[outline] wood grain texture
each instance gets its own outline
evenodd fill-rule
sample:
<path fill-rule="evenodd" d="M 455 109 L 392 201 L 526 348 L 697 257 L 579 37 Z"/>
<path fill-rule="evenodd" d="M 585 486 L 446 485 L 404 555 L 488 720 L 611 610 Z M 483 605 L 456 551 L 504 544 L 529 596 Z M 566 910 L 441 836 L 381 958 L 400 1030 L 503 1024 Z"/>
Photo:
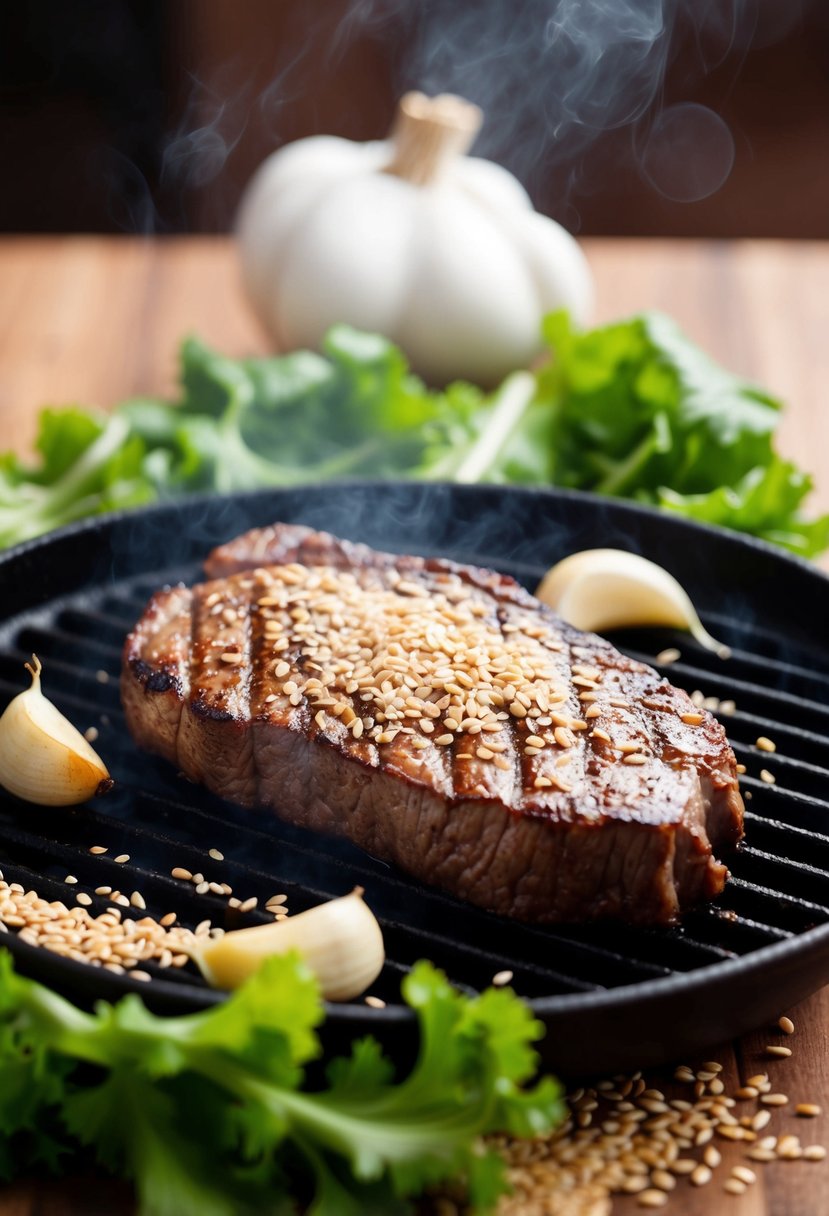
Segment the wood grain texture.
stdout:
<path fill-rule="evenodd" d="M 173 390 L 177 346 L 183 334 L 194 333 L 233 356 L 265 350 L 264 339 L 241 296 L 231 244 L 225 237 L 150 241 L 112 238 L 9 238 L 0 240 L 0 447 L 27 452 L 34 436 L 37 409 L 43 404 L 75 401 L 106 407 L 129 395 Z M 829 510 L 829 418 L 822 403 L 829 380 L 829 244 L 770 242 L 625 241 L 596 239 L 585 243 L 597 282 L 599 322 L 653 306 L 668 311 L 714 357 L 779 394 L 790 404 L 780 434 L 780 449 L 816 474 L 813 509 Z M 710 1053 L 724 1063 L 729 1084 L 768 1067 L 777 1088 L 791 1095 L 791 1104 L 774 1116 L 770 1130 L 795 1131 L 807 1143 L 829 1141 L 829 988 L 791 1012 L 798 1030 L 787 1043 L 795 1052 L 789 1061 L 769 1061 L 762 1056 L 764 1044 L 781 1038 L 767 1027 Z M 758 1184 L 737 1200 L 723 1192 L 724 1168 L 710 1186 L 696 1190 L 683 1181 L 664 1210 L 676 1216 L 826 1216 L 829 1211 L 829 1165 L 798 1163 L 757 1166 Z M 127 1192 L 102 1181 L 78 1180 L 60 1187 L 30 1180 L 0 1190 L 0 1216 L 128 1216 L 132 1209 Z M 797 1101 L 818 1101 L 827 1113 L 814 1120 L 799 1120 L 792 1111 Z M 632 1198 L 614 1201 L 614 1216 L 629 1216 L 641 1210 Z M 670 1086 L 671 1069 L 648 1078 L 657 1087 Z M 725 1163 L 735 1163 L 743 1154 L 726 1142 Z"/>

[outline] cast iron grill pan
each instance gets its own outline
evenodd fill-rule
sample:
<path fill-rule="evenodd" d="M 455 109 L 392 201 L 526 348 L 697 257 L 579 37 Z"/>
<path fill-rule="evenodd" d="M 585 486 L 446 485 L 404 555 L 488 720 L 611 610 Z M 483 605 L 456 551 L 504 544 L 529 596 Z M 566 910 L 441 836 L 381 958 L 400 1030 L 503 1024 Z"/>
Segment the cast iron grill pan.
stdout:
<path fill-rule="evenodd" d="M 154 917 L 173 911 L 191 928 L 207 917 L 225 928 L 271 919 L 261 910 L 240 918 L 219 896 L 201 895 L 169 874 L 176 864 L 232 885 L 236 896 L 266 898 L 280 890 L 294 913 L 361 884 L 384 929 L 388 961 L 372 992 L 388 1003 L 384 1010 L 357 1003 L 330 1006 L 324 1032 L 332 1051 L 356 1034 L 374 1032 L 402 1060 L 413 1048 L 413 1019 L 399 999 L 399 980 L 419 957 L 431 958 L 468 992 L 480 989 L 499 971 L 511 970 L 514 989 L 529 1000 L 548 1030 L 542 1047 L 547 1063 L 565 1073 L 627 1068 L 692 1056 L 777 1014 L 829 980 L 829 747 L 829 578 L 765 545 L 638 507 L 571 493 L 472 487 L 350 483 L 164 505 L 78 525 L 0 555 L 0 707 L 26 685 L 21 664 L 34 650 L 44 663 L 46 692 L 80 728 L 98 727 L 98 748 L 117 782 L 113 794 L 74 809 L 36 809 L 0 791 L 0 865 L 6 878 L 56 900 L 88 891 L 96 914 L 107 906 L 95 886 L 141 891 Z M 690 913 L 673 929 L 648 929 L 609 924 L 553 928 L 524 925 L 485 913 L 411 879 L 355 848 L 226 804 L 136 749 L 126 731 L 117 693 L 121 645 L 153 592 L 165 583 L 196 580 L 208 549 L 248 528 L 277 520 L 301 522 L 399 552 L 437 554 L 509 572 L 532 590 L 547 567 L 573 549 L 610 545 L 631 548 L 669 568 L 687 588 L 712 632 L 732 647 L 732 659 L 722 662 L 684 635 L 659 629 L 614 635 L 619 648 L 652 664 L 666 646 L 679 648 L 682 658 L 665 670 L 676 685 L 737 704 L 734 712 L 720 715 L 746 773 L 746 842 L 728 861 L 733 875 L 718 902 Z M 187 1011 L 220 1001 L 193 969 L 160 971 L 150 963 L 151 985 L 74 962 L 22 942 L 11 932 L 2 938 L 25 971 L 85 1000 L 136 990 L 160 1011 Z M 774 755 L 755 748 L 760 734 L 777 742 Z M 94 843 L 109 847 L 103 858 L 88 853 Z M 210 847 L 225 853 L 223 863 L 208 858 Z M 776 783 L 759 779 L 764 768 Z"/>

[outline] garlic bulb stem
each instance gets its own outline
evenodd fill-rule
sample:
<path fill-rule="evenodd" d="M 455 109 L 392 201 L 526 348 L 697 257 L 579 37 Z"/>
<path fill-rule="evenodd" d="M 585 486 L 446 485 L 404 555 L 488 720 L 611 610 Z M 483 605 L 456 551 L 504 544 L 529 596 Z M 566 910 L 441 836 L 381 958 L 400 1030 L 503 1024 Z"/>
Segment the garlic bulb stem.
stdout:
<path fill-rule="evenodd" d="M 483 113 L 479 107 L 452 94 L 444 94 L 431 98 L 415 90 L 407 94 L 400 100 L 392 135 L 394 149 L 392 161 L 385 167 L 384 172 L 403 178 L 416 185 L 426 185 L 439 177 L 444 165 L 457 156 L 464 155 L 474 140 L 483 121 Z"/>
<path fill-rule="evenodd" d="M 235 989 L 272 955 L 297 951 L 317 977 L 324 997 L 334 1001 L 348 1000 L 362 993 L 379 975 L 385 959 L 382 931 L 375 917 L 363 900 L 363 889 L 358 887 L 350 895 L 329 901 L 281 921 L 228 932 L 221 937 L 194 948 L 192 956 L 210 986 L 228 990 Z"/>
<path fill-rule="evenodd" d="M 105 765 L 86 739 L 42 693 L 40 679 L 42 668 L 39 659 L 33 655 L 32 662 L 24 664 L 32 679 L 30 688 L 16 696 L 9 704 L 0 718 L 0 784 L 13 795 L 30 802 L 51 806 L 74 805 L 108 790 L 113 784 Z"/>
<path fill-rule="evenodd" d="M 711 636 L 702 624 L 690 598 L 676 579 L 660 566 L 636 554 L 616 549 L 593 549 L 572 554 L 552 567 L 543 578 L 536 592 L 538 598 L 552 607 L 567 621 L 579 629 L 598 631 L 629 627 L 661 626 L 687 629 L 702 646 L 727 659 L 731 651 Z"/>

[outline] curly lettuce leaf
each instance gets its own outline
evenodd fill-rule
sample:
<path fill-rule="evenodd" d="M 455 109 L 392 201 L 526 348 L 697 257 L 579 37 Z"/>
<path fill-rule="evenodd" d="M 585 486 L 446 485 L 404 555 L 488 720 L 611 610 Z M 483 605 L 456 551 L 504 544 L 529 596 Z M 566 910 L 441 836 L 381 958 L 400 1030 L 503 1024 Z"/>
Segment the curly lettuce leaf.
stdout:
<path fill-rule="evenodd" d="M 697 520 L 752 533 L 811 557 L 829 544 L 829 516 L 810 522 L 800 514 L 812 484 L 810 478 L 776 453 L 773 440 L 782 407 L 780 401 L 714 363 L 665 316 L 650 313 L 582 334 L 574 333 L 565 314 L 555 314 L 545 319 L 545 334 L 556 356 L 538 375 L 538 394 L 549 413 L 553 484 L 642 501 L 670 509 Z"/>
<path fill-rule="evenodd" d="M 528 1135 L 550 1129 L 563 1115 L 560 1087 L 548 1077 L 530 1085 L 537 1063 L 534 1045 L 542 1030 L 525 1006 L 506 989 L 471 998 L 459 993 L 428 963 L 418 963 L 403 984 L 403 996 L 418 1016 L 421 1050 L 412 1071 L 400 1081 L 374 1039 L 357 1041 L 349 1058 L 331 1063 L 327 1089 L 304 1090 L 304 1065 L 320 1051 L 316 1029 L 324 1013 L 316 981 L 297 956 L 271 958 L 237 993 L 217 1008 L 184 1017 L 157 1017 L 135 995 L 87 1014 L 39 984 L 16 975 L 7 954 L 0 952 L 0 1062 L 9 1081 L 9 1099 L 0 1098 L 0 1130 L 16 1152 L 0 1158 L 8 1173 L 18 1161 L 57 1160 L 60 1150 L 87 1146 L 102 1167 L 134 1181 L 142 1216 L 279 1216 L 293 1209 L 291 1193 L 306 1195 L 316 1216 L 409 1212 L 408 1201 L 433 1184 L 461 1175 L 466 1179 L 474 1211 L 489 1211 L 505 1185 L 500 1160 L 481 1149 L 481 1136 L 496 1130 Z M 28 1136 L 36 1151 L 16 1154 Z M 45 1128 L 63 1129 L 55 1142 Z"/>
<path fill-rule="evenodd" d="M 555 357 L 535 374 L 515 372 L 491 395 L 462 382 L 434 392 L 410 372 L 403 353 L 386 339 L 339 325 L 330 330 L 320 353 L 302 351 L 275 357 L 232 359 L 189 337 L 181 346 L 180 398 L 173 403 L 145 397 L 123 403 L 111 417 L 75 408 L 44 411 L 38 445 L 40 463 L 31 469 L 11 454 L 0 456 L 0 545 L 11 544 L 92 513 L 195 492 L 229 492 L 354 477 L 435 479 L 569 487 L 640 501 L 710 523 L 750 532 L 809 557 L 829 545 L 829 517 L 812 521 L 802 514 L 811 479 L 775 453 L 774 436 L 781 410 L 779 401 L 713 363 L 665 317 L 648 314 L 583 333 L 574 332 L 564 314 L 553 314 L 543 324 Z"/>

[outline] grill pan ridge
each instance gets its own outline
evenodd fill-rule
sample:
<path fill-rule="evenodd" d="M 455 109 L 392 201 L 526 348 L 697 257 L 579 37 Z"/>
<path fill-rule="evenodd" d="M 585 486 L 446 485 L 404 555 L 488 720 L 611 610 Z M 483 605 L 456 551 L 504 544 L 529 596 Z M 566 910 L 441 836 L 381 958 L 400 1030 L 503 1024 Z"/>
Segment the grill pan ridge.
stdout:
<path fill-rule="evenodd" d="M 188 500 L 90 520 L 0 554 L 0 708 L 26 685 L 22 663 L 35 651 L 44 663 L 44 690 L 81 730 L 97 727 L 97 747 L 117 782 L 111 795 L 75 808 L 33 808 L 0 790 L 0 865 L 5 877 L 54 900 L 104 885 L 142 892 L 154 917 L 173 911 L 191 928 L 206 917 L 225 928 L 271 919 L 259 910 L 241 919 L 219 896 L 201 895 L 169 873 L 177 865 L 230 884 L 244 897 L 286 892 L 293 913 L 362 884 L 383 928 L 388 960 L 372 992 L 388 1003 L 382 1010 L 359 1002 L 329 1006 L 323 1033 L 326 1048 L 339 1051 L 355 1034 L 374 1033 L 402 1061 L 414 1049 L 414 1016 L 399 1000 L 399 981 L 416 958 L 430 957 L 462 988 L 475 992 L 505 969 L 548 1030 L 540 1049 L 547 1064 L 566 1074 L 637 1067 L 695 1054 L 776 1015 L 829 980 L 829 641 L 829 578 L 763 543 L 643 508 L 571 492 L 440 485 L 348 483 Z M 196 580 L 208 549 L 248 528 L 279 520 L 305 523 L 389 550 L 445 556 L 506 571 L 532 590 L 548 566 L 575 549 L 611 546 L 631 548 L 668 568 L 687 588 L 711 631 L 733 648 L 726 662 L 702 649 L 689 636 L 664 629 L 612 634 L 620 649 L 658 667 L 654 656 L 674 645 L 682 656 L 664 672 L 678 685 L 737 705 L 733 712 L 718 711 L 746 773 L 746 842 L 728 861 L 732 874 L 721 898 L 666 930 L 603 924 L 570 927 L 522 925 L 484 912 L 416 882 L 346 843 L 312 835 L 270 816 L 232 807 L 179 777 L 169 765 L 139 753 L 124 727 L 118 696 L 121 645 L 153 592 L 165 583 Z M 173 973 L 142 964 L 154 976 L 150 985 L 54 955 L 7 934 L 2 938 L 25 971 L 86 1001 L 136 990 L 161 1012 L 193 1010 L 223 1000 L 190 968 Z M 756 749 L 761 734 L 776 741 L 774 754 Z M 107 900 L 93 895 L 93 915 L 105 910 Z M 109 846 L 106 856 L 89 855 L 93 843 Z M 210 861 L 209 848 L 221 849 L 226 861 Z M 67 874 L 80 880 L 69 892 Z"/>

